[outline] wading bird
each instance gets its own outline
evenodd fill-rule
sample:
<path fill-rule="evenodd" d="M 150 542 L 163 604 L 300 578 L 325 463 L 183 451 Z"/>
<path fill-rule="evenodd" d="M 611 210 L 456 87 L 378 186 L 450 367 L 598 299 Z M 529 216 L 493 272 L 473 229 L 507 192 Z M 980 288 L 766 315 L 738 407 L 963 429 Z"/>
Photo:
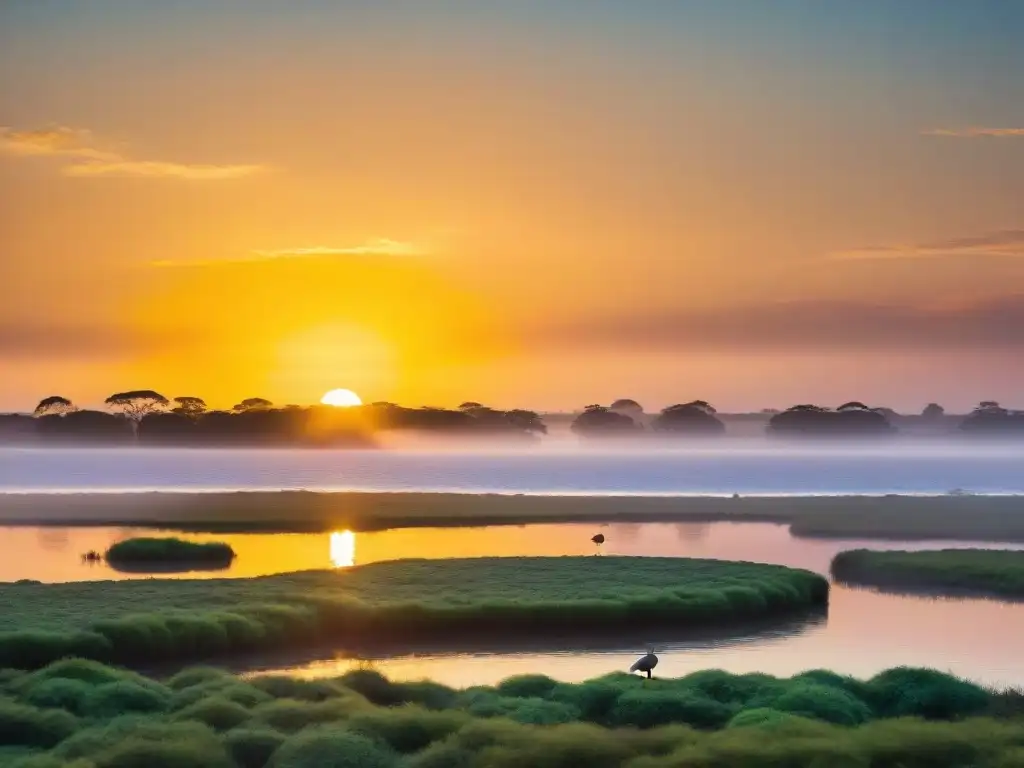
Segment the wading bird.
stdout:
<path fill-rule="evenodd" d="M 630 674 L 638 671 L 646 673 L 648 679 L 652 679 L 652 671 L 656 666 L 658 662 L 658 657 L 656 656 L 653 648 L 648 648 L 647 654 L 636 660 L 630 668 Z"/>
<path fill-rule="evenodd" d="M 599 553 L 601 545 L 605 542 L 605 537 L 602 533 L 598 533 L 591 538 L 591 540 L 597 547 Z"/>

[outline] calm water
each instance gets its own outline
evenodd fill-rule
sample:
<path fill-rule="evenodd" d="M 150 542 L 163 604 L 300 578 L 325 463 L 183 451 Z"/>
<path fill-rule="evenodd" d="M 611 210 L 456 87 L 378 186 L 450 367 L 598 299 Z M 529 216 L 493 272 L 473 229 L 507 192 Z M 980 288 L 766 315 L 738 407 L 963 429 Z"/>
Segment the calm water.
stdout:
<path fill-rule="evenodd" d="M 900 664 L 930 666 L 994 685 L 1024 685 L 1024 664 L 1020 662 L 1019 638 L 1024 635 L 1024 605 L 982 600 L 936 600 L 882 594 L 834 586 L 827 621 L 723 640 L 637 637 L 598 651 L 551 647 L 538 650 L 512 652 L 501 649 L 455 654 L 424 651 L 370 659 L 382 672 L 397 679 L 430 678 L 456 686 L 495 682 L 514 674 L 539 671 L 564 680 L 580 680 L 627 668 L 649 640 L 662 643 L 660 675 L 674 676 L 709 667 L 787 675 L 811 668 L 827 668 L 863 677 Z M 589 554 L 595 551 L 588 538 L 599 529 L 607 536 L 606 554 L 704 557 L 765 562 L 801 567 L 825 573 L 835 552 L 857 546 L 904 549 L 965 546 L 949 542 L 879 542 L 793 539 L 785 526 L 762 523 L 600 525 L 565 524 L 449 529 L 412 529 L 365 533 L 269 535 L 192 536 L 193 540 L 227 539 L 239 555 L 232 569 L 214 575 L 250 576 L 309 568 L 342 567 L 404 557 L 436 557 Z M 51 529 L 0 528 L 5 557 L 0 560 L 0 582 L 31 577 L 45 582 L 135 577 L 80 563 L 81 551 L 99 549 L 134 532 L 122 529 Z M 259 670 L 311 677 L 336 675 L 367 660 L 340 656 L 284 665 L 269 664 Z"/>
<path fill-rule="evenodd" d="M 841 447 L 824 445 L 785 447 L 762 440 L 730 439 L 715 445 L 635 450 L 581 448 L 572 444 L 544 444 L 524 449 L 400 450 L 351 451 L 283 450 L 68 449 L 35 450 L 0 448 L 0 491 L 147 490 L 184 491 L 305 489 L 312 490 L 422 491 L 606 494 L 873 494 L 896 493 L 941 494 L 957 488 L 979 493 L 1024 493 L 1024 447 L 900 442 L 887 445 Z"/>

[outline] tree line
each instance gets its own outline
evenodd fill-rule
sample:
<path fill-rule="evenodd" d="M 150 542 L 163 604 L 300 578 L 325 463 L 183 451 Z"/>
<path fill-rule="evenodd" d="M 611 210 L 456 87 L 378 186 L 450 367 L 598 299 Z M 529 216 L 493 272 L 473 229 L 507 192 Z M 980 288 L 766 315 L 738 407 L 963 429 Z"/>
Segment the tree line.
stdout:
<path fill-rule="evenodd" d="M 103 402 L 107 410 L 80 409 L 68 398 L 55 395 L 42 399 L 31 414 L 0 414 L 0 440 L 7 442 L 86 442 L 179 445 L 328 445 L 357 447 L 372 444 L 373 435 L 382 431 L 412 431 L 455 436 L 503 436 L 532 440 L 549 430 L 539 413 L 523 409 L 497 410 L 470 400 L 453 409 L 430 407 L 409 408 L 385 401 L 351 408 L 324 406 L 276 405 L 265 397 L 245 398 L 227 410 L 210 410 L 203 398 L 194 395 L 169 398 L 151 389 L 114 393 Z M 726 424 L 709 401 L 699 400 L 675 404 L 649 416 L 636 400 L 620 399 L 609 405 L 589 404 L 571 420 L 570 431 L 582 437 L 674 436 L 715 437 L 726 433 Z M 908 419 L 889 409 L 852 401 L 833 408 L 801 403 L 780 411 L 764 411 L 766 435 L 773 437 L 834 436 L 885 436 L 899 433 L 898 421 Z M 916 419 L 916 423 L 944 425 L 948 432 L 987 435 L 1024 435 L 1024 412 L 1005 408 L 995 401 L 982 401 L 968 416 L 952 421 L 939 404 L 929 404 Z"/>

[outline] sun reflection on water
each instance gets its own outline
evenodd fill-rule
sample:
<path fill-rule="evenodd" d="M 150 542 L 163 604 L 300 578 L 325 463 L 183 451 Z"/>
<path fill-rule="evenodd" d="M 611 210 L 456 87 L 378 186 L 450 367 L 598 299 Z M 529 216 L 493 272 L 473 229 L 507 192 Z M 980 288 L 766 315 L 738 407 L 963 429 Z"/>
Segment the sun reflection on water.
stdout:
<path fill-rule="evenodd" d="M 334 567 L 338 568 L 354 566 L 355 557 L 355 537 L 353 532 L 347 530 L 340 532 L 332 532 L 330 535 L 330 558 Z"/>

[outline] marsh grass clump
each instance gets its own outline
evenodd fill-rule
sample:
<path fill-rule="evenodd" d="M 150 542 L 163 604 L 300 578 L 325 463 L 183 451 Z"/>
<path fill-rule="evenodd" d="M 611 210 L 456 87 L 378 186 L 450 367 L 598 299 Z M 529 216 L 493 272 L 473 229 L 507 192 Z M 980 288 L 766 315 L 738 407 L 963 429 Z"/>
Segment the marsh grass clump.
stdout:
<path fill-rule="evenodd" d="M 277 750 L 285 740 L 285 736 L 271 729 L 239 728 L 228 732 L 224 737 L 223 741 L 228 751 L 238 768 L 265 768 Z"/>
<path fill-rule="evenodd" d="M 222 542 L 196 542 L 173 538 L 139 537 L 124 540 L 116 543 L 106 550 L 104 557 L 109 564 L 116 568 L 132 570 L 143 569 L 148 566 L 153 566 L 175 570 L 179 568 L 185 569 L 189 566 L 213 569 L 224 568 L 230 565 L 236 556 L 231 546 Z"/>
<path fill-rule="evenodd" d="M 174 660 L 201 661 L 232 653 L 308 647 L 326 641 L 364 643 L 385 640 L 466 642 L 466 637 L 532 638 L 562 632 L 608 633 L 626 624 L 635 628 L 714 627 L 803 617 L 826 608 L 828 597 L 828 580 L 810 572 L 763 564 L 674 558 L 608 557 L 566 557 L 558 558 L 478 558 L 459 560 L 406 560 L 371 564 L 344 571 L 312 571 L 249 579 L 220 579 L 188 584 L 179 580 L 142 580 L 25 586 L 0 586 L 0 666 L 33 669 L 69 655 L 117 663 L 150 663 Z"/>
<path fill-rule="evenodd" d="M 395 768 L 400 761 L 397 755 L 369 738 L 340 729 L 317 728 L 308 730 L 286 740 L 276 751 L 270 762 L 271 768 Z"/>
<path fill-rule="evenodd" d="M 68 712 L 58 709 L 42 709 L 8 700 L 0 700 L 0 746 L 11 746 L 35 748 L 49 748 L 56 745 L 76 731 L 79 726 L 79 720 Z"/>
<path fill-rule="evenodd" d="M 246 723 L 251 717 L 250 711 L 241 705 L 222 696 L 215 695 L 200 700 L 176 712 L 173 717 L 178 720 L 200 722 L 219 732 L 226 731 Z"/>
<path fill-rule="evenodd" d="M 966 594 L 980 594 L 1012 599 L 1024 599 L 1024 551 L 983 549 L 951 549 L 924 551 L 876 551 L 859 549 L 840 552 L 832 559 L 831 572 L 836 580 L 847 584 L 872 587 L 893 591 L 922 592 L 942 596 L 962 596 Z"/>

